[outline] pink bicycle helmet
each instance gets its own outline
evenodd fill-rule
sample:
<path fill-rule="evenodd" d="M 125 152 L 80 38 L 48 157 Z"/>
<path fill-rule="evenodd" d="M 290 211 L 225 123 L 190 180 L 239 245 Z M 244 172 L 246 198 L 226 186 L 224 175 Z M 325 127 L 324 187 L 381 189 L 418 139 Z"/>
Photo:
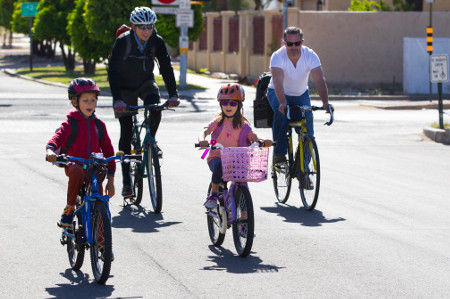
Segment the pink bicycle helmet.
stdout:
<path fill-rule="evenodd" d="M 218 93 L 217 98 L 218 101 L 225 100 L 230 100 L 245 101 L 245 94 L 244 90 L 239 84 L 235 83 L 231 84 L 230 82 L 229 84 L 223 85 L 220 89 Z"/>
<path fill-rule="evenodd" d="M 77 78 L 73 80 L 69 83 L 68 90 L 68 96 L 71 100 L 73 96 L 78 98 L 81 93 L 88 92 L 95 92 L 97 96 L 100 94 L 100 90 L 96 83 L 91 79 L 87 78 Z"/>

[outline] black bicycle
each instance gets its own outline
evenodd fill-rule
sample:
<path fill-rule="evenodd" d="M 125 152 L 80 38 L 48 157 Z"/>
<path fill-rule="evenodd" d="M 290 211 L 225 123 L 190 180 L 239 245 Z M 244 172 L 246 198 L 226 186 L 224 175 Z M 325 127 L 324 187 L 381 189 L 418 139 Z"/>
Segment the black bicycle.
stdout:
<path fill-rule="evenodd" d="M 287 116 L 289 120 L 288 130 L 286 135 L 288 147 L 288 157 L 286 162 L 277 163 L 273 163 L 272 168 L 272 176 L 275 193 L 277 199 L 280 203 L 284 203 L 288 200 L 291 189 L 292 178 L 297 178 L 299 181 L 299 190 L 304 207 L 308 210 L 313 210 L 317 203 L 320 186 L 320 162 L 317 144 L 314 137 L 308 134 L 305 115 L 306 111 L 324 110 L 323 107 L 300 105 L 289 105 L 287 111 Z M 293 137 L 292 128 L 300 127 L 298 135 L 298 143 L 294 156 L 293 143 Z M 291 111 L 296 110 L 301 112 L 301 120 L 297 121 L 291 120 Z M 330 104 L 330 120 L 324 124 L 330 126 L 334 120 L 333 108 Z"/>
<path fill-rule="evenodd" d="M 151 120 L 151 114 L 157 111 L 169 110 L 167 101 L 163 104 L 156 104 L 136 106 L 127 106 L 128 111 L 133 112 L 133 134 L 131 144 L 131 154 L 143 155 L 143 163 L 132 162 L 130 165 L 130 173 L 132 178 L 133 194 L 124 198 L 124 205 L 129 204 L 140 205 L 143 193 L 143 179 L 147 177 L 152 206 L 155 213 L 161 213 L 163 200 L 160 161 L 160 155 L 156 140 L 151 134 L 150 130 Z M 139 110 L 144 110 L 142 122 L 139 122 L 137 115 Z M 145 136 L 141 140 L 141 134 L 145 131 Z"/>

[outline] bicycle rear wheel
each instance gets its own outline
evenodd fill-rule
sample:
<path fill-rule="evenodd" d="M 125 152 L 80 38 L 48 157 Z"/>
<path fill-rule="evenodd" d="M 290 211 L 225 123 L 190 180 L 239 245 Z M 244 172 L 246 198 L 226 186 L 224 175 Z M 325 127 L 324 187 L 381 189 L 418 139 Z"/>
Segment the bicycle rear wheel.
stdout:
<path fill-rule="evenodd" d="M 160 213 L 162 208 L 162 189 L 161 172 L 156 145 L 156 142 L 147 142 L 144 148 L 145 161 L 146 165 L 149 189 L 152 206 L 155 213 Z"/>
<path fill-rule="evenodd" d="M 207 216 L 207 223 L 209 235 L 211 241 L 214 246 L 220 246 L 224 243 L 225 234 L 221 232 L 221 228 L 223 224 L 223 221 L 222 216 L 219 212 L 220 205 L 219 207 L 214 210 L 216 210 L 215 212 L 218 217 L 213 216 L 209 211 L 206 212 Z M 219 193 L 223 194 L 223 190 L 222 185 L 219 189 Z M 207 194 L 208 196 L 210 193 L 211 187 L 211 183 L 210 185 Z"/>
<path fill-rule="evenodd" d="M 300 193 L 301 197 L 304 207 L 308 210 L 313 210 L 317 203 L 319 194 L 320 184 L 320 162 L 318 150 L 316 142 L 314 137 L 309 136 L 305 136 L 303 144 L 303 151 L 304 173 L 301 173 L 299 179 Z"/>
<path fill-rule="evenodd" d="M 82 225 L 82 218 L 81 214 L 74 215 L 72 226 L 70 229 L 70 232 L 74 233 L 75 238 L 71 238 L 66 236 L 67 246 L 67 251 L 70 264 L 73 270 L 79 270 L 82 266 L 84 261 L 85 251 L 85 247 L 82 243 L 82 236 L 83 232 Z M 69 231 L 69 228 L 67 230 Z"/>
<path fill-rule="evenodd" d="M 254 213 L 252 199 L 249 190 L 243 186 L 239 186 L 235 192 L 234 196 L 236 208 L 236 220 L 233 224 L 233 236 L 235 247 L 240 257 L 246 257 L 250 252 L 252 247 L 254 235 Z"/>
<path fill-rule="evenodd" d="M 104 284 L 108 279 L 110 272 L 112 260 L 112 237 L 111 224 L 105 205 L 101 202 L 96 202 L 93 213 L 92 226 L 91 225 L 93 239 L 93 243 L 90 248 L 91 264 L 95 280 L 100 284 Z"/>
<path fill-rule="evenodd" d="M 285 203 L 288 199 L 290 194 L 292 178 L 289 168 L 289 163 L 286 162 L 282 163 L 272 164 L 272 176 L 274 189 L 277 200 L 281 203 Z"/>

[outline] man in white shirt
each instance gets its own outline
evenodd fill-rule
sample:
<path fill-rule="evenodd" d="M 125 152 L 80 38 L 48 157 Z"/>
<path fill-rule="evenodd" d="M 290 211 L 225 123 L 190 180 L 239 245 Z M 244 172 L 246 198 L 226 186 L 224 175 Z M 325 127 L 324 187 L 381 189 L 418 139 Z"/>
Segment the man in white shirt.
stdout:
<path fill-rule="evenodd" d="M 288 126 L 288 121 L 285 112 L 287 104 L 292 105 L 311 105 L 308 86 L 308 79 L 310 73 L 316 88 L 326 110 L 329 114 L 328 92 L 326 83 L 319 58 L 313 50 L 303 45 L 304 40 L 302 29 L 295 27 L 288 27 L 284 32 L 284 37 L 283 46 L 274 53 L 271 58 L 270 66 L 272 77 L 268 87 L 268 96 L 270 104 L 274 112 L 273 129 L 273 138 L 276 143 L 274 150 L 274 163 L 286 162 L 287 146 L 286 134 Z M 308 134 L 314 136 L 313 121 L 313 116 L 311 111 L 307 111 L 306 118 Z"/>

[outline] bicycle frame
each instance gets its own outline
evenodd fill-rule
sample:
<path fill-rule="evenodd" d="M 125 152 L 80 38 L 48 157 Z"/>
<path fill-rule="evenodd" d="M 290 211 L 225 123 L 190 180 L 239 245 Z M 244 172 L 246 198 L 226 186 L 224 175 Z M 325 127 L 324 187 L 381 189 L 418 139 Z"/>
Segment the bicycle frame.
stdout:
<path fill-rule="evenodd" d="M 142 154 L 143 150 L 143 145 L 149 142 L 156 142 L 150 131 L 151 112 L 150 109 L 155 105 L 148 105 L 146 106 L 131 106 L 130 108 L 136 109 L 136 110 L 140 109 L 144 109 L 144 119 L 140 124 L 137 118 L 137 113 L 133 115 L 133 121 L 134 135 L 136 139 L 136 149 L 131 151 L 132 154 Z M 146 178 L 148 174 L 145 167 L 143 169 L 142 178 Z M 141 134 L 143 129 L 145 129 L 145 136 L 143 141 L 141 143 Z M 147 165 L 147 160 L 148 158 L 146 154 L 144 156 L 144 165 Z"/>
<path fill-rule="evenodd" d="M 227 187 L 227 182 L 223 182 L 223 197 L 218 199 L 223 201 L 221 203 L 225 209 L 227 217 L 227 224 L 230 225 L 236 221 L 236 207 L 234 195 L 236 190 L 241 186 L 249 190 L 247 182 L 231 182 L 230 188 Z M 208 209 L 208 214 L 216 218 L 220 217 L 216 211 L 212 209 Z M 229 215 L 233 216 L 230 219 Z M 224 233 L 224 231 L 221 232 Z"/>
<path fill-rule="evenodd" d="M 89 164 L 93 164 L 91 160 L 87 160 L 80 158 L 75 157 L 71 157 L 70 160 L 80 162 L 84 164 L 84 169 L 88 168 L 92 173 L 90 177 L 90 181 L 86 185 L 86 181 L 83 189 L 82 204 L 74 211 L 74 216 L 81 214 L 83 223 L 83 230 L 82 243 L 87 243 L 92 246 L 94 243 L 93 237 L 93 233 L 91 230 L 92 214 L 93 208 L 96 202 L 103 202 L 106 208 L 108 216 L 111 221 L 111 216 L 109 206 L 109 195 L 101 195 L 99 192 L 98 175 L 95 169 L 89 169 Z M 67 229 L 71 227 L 64 227 L 63 234 L 71 238 L 75 238 L 75 235 L 67 230 Z M 115 156 L 107 159 L 104 161 L 108 162 L 118 158 Z M 91 195 L 85 194 L 91 189 Z M 95 168 L 95 165 L 92 165 L 91 168 Z"/>

